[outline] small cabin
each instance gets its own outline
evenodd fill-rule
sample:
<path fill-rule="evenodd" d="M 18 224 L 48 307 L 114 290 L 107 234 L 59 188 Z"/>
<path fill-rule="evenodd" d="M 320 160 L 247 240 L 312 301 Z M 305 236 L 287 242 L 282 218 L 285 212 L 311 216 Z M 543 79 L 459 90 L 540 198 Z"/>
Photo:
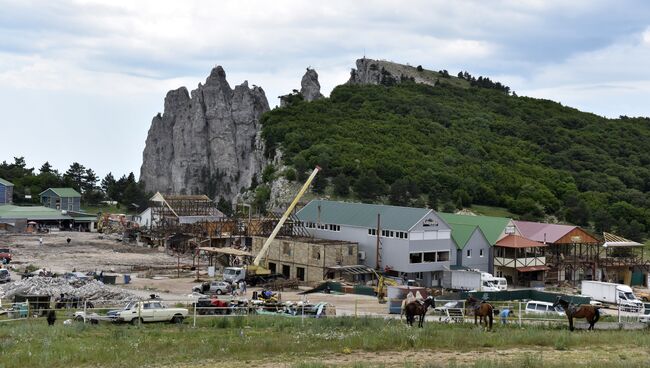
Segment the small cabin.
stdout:
<path fill-rule="evenodd" d="M 72 188 L 49 188 L 40 194 L 41 202 L 43 206 L 50 208 L 59 210 L 76 211 L 76 212 L 80 211 L 80 206 L 81 194 Z"/>
<path fill-rule="evenodd" d="M 0 205 L 11 204 L 12 204 L 13 191 L 14 185 L 10 182 L 1 178 L 0 179 Z"/>

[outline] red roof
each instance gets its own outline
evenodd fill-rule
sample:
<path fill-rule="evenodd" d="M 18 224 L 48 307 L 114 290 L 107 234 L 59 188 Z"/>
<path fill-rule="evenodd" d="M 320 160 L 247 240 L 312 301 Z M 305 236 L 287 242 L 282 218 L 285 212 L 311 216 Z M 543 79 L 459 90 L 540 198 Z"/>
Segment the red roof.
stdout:
<path fill-rule="evenodd" d="M 542 247 L 546 246 L 545 244 L 535 241 L 529 239 L 518 235 L 510 234 L 499 240 L 495 245 L 498 246 L 510 248 L 523 248 L 538 247 Z"/>
<path fill-rule="evenodd" d="M 527 272 L 544 271 L 549 269 L 547 266 L 543 265 L 539 265 L 537 266 L 517 267 L 516 270 L 520 272 Z"/>
<path fill-rule="evenodd" d="M 553 224 L 533 222 L 523 221 L 513 221 L 515 225 L 522 235 L 527 238 L 535 241 L 549 243 L 554 243 L 577 227 L 578 226 L 569 225 Z"/>

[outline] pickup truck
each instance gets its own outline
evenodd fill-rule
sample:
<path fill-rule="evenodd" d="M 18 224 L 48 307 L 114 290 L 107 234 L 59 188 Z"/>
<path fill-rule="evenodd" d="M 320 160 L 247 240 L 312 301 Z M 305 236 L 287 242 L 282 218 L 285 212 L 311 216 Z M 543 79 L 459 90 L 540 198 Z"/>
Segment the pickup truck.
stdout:
<path fill-rule="evenodd" d="M 10 263 L 12 259 L 12 255 L 10 249 L 6 248 L 0 248 L 0 263 L 6 263 L 6 264 Z"/>
<path fill-rule="evenodd" d="M 148 300 L 137 302 L 130 302 L 121 310 L 108 311 L 107 316 L 114 322 L 126 322 L 130 323 L 143 322 L 161 322 L 182 323 L 184 318 L 188 317 L 188 309 L 184 308 L 169 308 L 163 305 L 161 301 L 157 300 Z"/>

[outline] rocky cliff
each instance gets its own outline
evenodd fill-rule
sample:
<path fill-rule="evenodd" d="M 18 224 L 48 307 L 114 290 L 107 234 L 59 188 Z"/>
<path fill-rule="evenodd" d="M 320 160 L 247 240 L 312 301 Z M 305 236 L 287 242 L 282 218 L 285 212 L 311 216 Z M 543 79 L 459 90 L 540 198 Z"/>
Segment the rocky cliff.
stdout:
<path fill-rule="evenodd" d="M 264 164 L 263 145 L 260 134 L 260 116 L 270 108 L 263 89 L 255 86 L 251 89 L 246 82 L 232 89 L 227 81 L 225 71 L 219 65 L 211 72 L 204 85 L 200 84 L 190 95 L 185 87 L 170 91 L 165 98 L 164 113 L 153 118 L 146 142 L 140 176 L 148 191 L 181 194 L 206 194 L 212 197 L 222 196 L 230 201 L 241 189 L 250 187 L 253 176 L 259 176 Z"/>
<path fill-rule="evenodd" d="M 405 78 L 415 82 L 424 84 L 435 85 L 441 77 L 439 73 L 412 66 L 395 63 L 383 60 L 376 60 L 364 58 L 356 60 L 356 69 L 351 69 L 350 78 L 347 83 L 350 84 L 377 84 L 390 85 L 401 82 Z"/>
<path fill-rule="evenodd" d="M 320 85 L 317 72 L 313 69 L 307 67 L 306 71 L 301 80 L 301 87 L 300 91 L 294 90 L 294 93 L 277 97 L 280 99 L 280 107 L 284 107 L 289 105 L 297 99 L 310 102 L 325 97 L 320 92 Z"/>

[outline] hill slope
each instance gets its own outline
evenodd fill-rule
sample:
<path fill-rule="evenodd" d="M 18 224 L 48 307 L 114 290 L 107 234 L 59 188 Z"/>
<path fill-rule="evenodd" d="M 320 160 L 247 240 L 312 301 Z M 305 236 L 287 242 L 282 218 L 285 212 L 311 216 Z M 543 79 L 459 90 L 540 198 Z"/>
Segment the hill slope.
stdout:
<path fill-rule="evenodd" d="M 308 168 L 318 164 L 325 169 L 314 190 L 322 192 L 326 186 L 338 196 L 347 196 L 366 201 L 382 201 L 397 204 L 423 205 L 427 203 L 440 208 L 465 207 L 474 204 L 504 207 L 523 218 L 538 219 L 548 215 L 582 225 L 593 224 L 597 231 L 612 230 L 636 239 L 642 239 L 650 226 L 650 152 L 650 119 L 637 118 L 607 119 L 560 105 L 552 101 L 512 96 L 494 89 L 460 87 L 443 81 L 435 86 L 406 82 L 390 85 L 343 85 L 336 88 L 328 98 L 308 103 L 302 102 L 266 113 L 261 120 L 268 156 L 278 147 L 282 150 L 285 162 L 296 167 L 300 178 Z"/>

